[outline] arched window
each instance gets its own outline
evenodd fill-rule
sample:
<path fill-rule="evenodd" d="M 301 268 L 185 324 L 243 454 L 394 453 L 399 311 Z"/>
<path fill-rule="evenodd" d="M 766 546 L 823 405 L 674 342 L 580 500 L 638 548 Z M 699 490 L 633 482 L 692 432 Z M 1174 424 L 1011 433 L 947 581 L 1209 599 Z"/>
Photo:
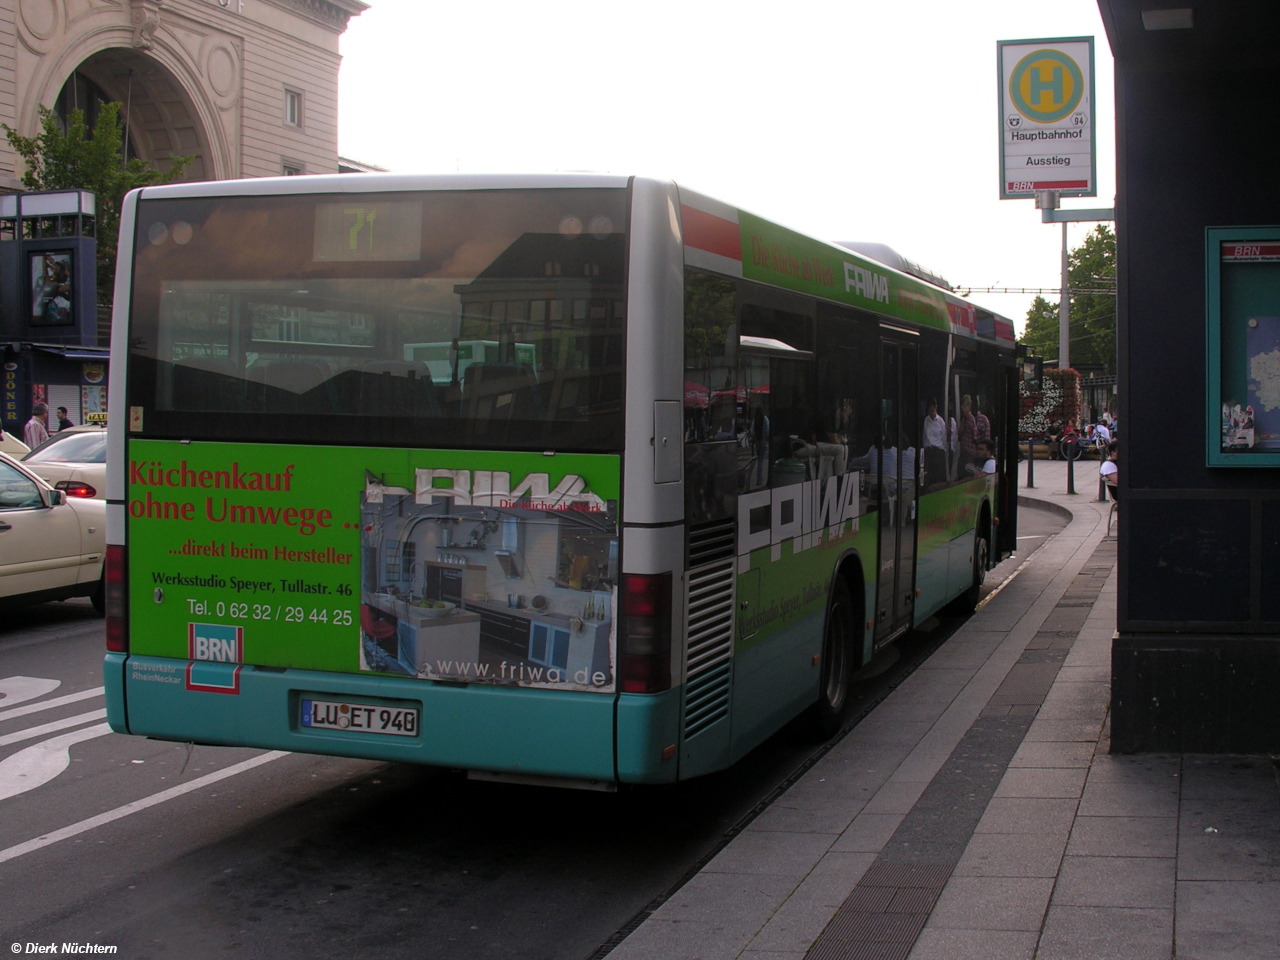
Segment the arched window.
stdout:
<path fill-rule="evenodd" d="M 82 111 L 87 130 L 91 132 L 95 129 L 100 113 L 102 105 L 113 100 L 99 85 L 79 71 L 74 71 L 57 96 L 54 111 L 59 120 L 61 129 L 65 133 L 67 129 L 67 118 L 72 110 L 77 109 Z M 126 127 L 126 159 L 134 159 L 139 156 L 135 146 L 134 139 Z M 121 104 L 121 113 L 124 114 L 125 105 Z"/>

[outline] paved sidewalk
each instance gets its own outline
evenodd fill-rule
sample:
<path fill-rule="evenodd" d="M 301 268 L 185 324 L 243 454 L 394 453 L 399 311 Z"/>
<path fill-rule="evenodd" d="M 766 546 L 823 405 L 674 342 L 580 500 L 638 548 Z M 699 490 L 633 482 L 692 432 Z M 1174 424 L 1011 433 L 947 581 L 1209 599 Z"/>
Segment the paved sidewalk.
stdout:
<path fill-rule="evenodd" d="M 1107 537 L 1108 504 L 1096 503 L 1097 463 L 1077 463 L 1076 496 L 1067 496 L 1065 464 L 1039 460 L 1034 490 L 1021 493 L 1073 518 L 925 664 L 611 953 L 613 960 L 747 958 L 786 960 L 1033 960 L 1174 958 L 1225 958 L 1280 958 L 1280 791 L 1270 757 L 1112 756 L 1108 753 L 1110 646 L 1115 620 L 1115 540 Z"/>

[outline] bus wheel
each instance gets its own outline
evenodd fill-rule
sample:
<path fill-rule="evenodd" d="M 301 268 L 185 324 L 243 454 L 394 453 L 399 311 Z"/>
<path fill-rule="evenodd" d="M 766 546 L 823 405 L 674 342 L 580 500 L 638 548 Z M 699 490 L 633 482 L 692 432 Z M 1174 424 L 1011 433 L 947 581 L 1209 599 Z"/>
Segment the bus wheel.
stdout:
<path fill-rule="evenodd" d="M 954 600 L 949 608 L 950 612 L 962 614 L 973 613 L 981 597 L 981 591 L 985 581 L 989 549 L 988 542 L 980 528 L 975 534 L 972 579 L 971 586 Z"/>
<path fill-rule="evenodd" d="M 811 726 L 815 735 L 823 739 L 828 739 L 839 731 L 849 699 L 850 677 L 854 667 L 855 610 L 852 595 L 844 578 L 838 577 L 833 587 L 826 618 L 826 627 L 820 663 L 821 668 L 819 698 L 810 709 Z"/>

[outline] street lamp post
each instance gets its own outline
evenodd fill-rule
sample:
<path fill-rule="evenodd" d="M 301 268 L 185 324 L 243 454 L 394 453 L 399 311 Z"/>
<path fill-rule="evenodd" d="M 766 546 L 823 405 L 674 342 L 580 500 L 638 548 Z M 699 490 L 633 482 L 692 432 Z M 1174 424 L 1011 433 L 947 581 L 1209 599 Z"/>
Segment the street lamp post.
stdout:
<path fill-rule="evenodd" d="M 1070 311 L 1069 276 L 1068 224 L 1063 220 L 1062 225 L 1061 273 L 1061 287 L 1059 317 L 1059 369 L 1070 369 L 1070 340 L 1069 333 Z"/>
<path fill-rule="evenodd" d="M 1063 228 L 1062 241 L 1062 263 L 1059 341 L 1059 370 L 1070 369 L 1069 354 L 1069 279 L 1068 275 L 1069 261 L 1067 223 L 1075 222 L 1115 221 L 1115 208 L 1101 208 L 1074 210 L 1059 210 L 1060 195 L 1057 191 L 1043 190 L 1036 192 L 1036 207 L 1041 210 L 1042 223 L 1061 223 Z M 1069 461 L 1067 481 L 1069 494 L 1075 494 L 1073 463 Z"/>

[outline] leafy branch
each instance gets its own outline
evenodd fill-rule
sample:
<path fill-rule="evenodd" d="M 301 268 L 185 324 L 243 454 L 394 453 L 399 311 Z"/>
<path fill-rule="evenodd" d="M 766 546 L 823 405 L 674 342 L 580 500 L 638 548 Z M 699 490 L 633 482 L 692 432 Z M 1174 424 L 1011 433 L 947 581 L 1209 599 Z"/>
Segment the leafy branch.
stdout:
<path fill-rule="evenodd" d="M 85 122 L 83 111 L 74 108 L 68 114 L 64 133 L 56 113 L 46 108 L 40 107 L 41 131 L 34 137 L 22 136 L 7 124 L 0 124 L 10 145 L 26 163 L 22 184 L 29 191 L 86 189 L 96 195 L 97 286 L 99 303 L 110 304 L 113 294 L 120 212 L 124 196 L 132 189 L 179 180 L 194 157 L 171 157 L 168 171 L 159 171 L 151 163 L 138 159 L 123 160 L 124 125 L 119 103 L 109 102 L 101 105 L 96 123 L 90 132 Z"/>

